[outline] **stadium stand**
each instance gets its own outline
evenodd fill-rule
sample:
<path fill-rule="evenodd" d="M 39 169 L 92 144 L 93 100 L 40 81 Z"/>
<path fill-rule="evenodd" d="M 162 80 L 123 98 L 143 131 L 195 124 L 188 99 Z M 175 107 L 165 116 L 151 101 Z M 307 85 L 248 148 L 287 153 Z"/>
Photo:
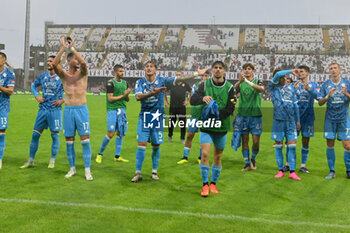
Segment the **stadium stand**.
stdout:
<path fill-rule="evenodd" d="M 299 51 L 301 52 L 306 51 L 312 51 L 316 49 L 324 50 L 323 44 L 322 33 L 322 28 L 266 28 L 265 31 L 266 41 L 265 46 L 276 52 L 278 51 L 288 53 L 288 52 Z"/>
<path fill-rule="evenodd" d="M 256 65 L 256 73 L 269 74 L 276 66 L 284 69 L 291 68 L 303 64 L 310 66 L 313 73 L 322 74 L 326 72 L 325 68 L 331 62 L 336 61 L 340 63 L 345 74 L 350 74 L 350 26 L 342 25 L 333 26 L 325 25 L 293 25 L 289 26 L 283 25 L 55 25 L 47 25 L 46 34 L 46 44 L 47 54 L 55 54 L 59 48 L 61 36 L 70 36 L 75 39 L 76 43 L 75 47 L 79 50 L 88 63 L 89 70 L 97 70 L 93 76 L 107 77 L 115 63 L 121 63 L 129 70 L 142 70 L 145 62 L 149 60 L 155 60 L 158 65 L 158 70 L 169 71 L 180 69 L 191 71 L 195 70 L 197 66 L 210 66 L 213 61 L 218 59 L 224 61 L 228 66 L 230 72 L 240 72 L 242 63 L 251 62 Z M 62 63 L 66 68 L 65 58 Z"/>
<path fill-rule="evenodd" d="M 245 43 L 259 43 L 259 28 L 246 28 L 245 31 Z"/>

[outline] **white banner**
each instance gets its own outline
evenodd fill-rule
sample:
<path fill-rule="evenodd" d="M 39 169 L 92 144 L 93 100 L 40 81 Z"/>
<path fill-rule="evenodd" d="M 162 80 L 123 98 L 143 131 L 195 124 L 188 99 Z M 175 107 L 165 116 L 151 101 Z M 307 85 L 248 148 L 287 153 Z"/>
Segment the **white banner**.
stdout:
<path fill-rule="evenodd" d="M 103 70 L 91 69 L 93 70 L 89 70 L 89 77 L 113 77 L 113 75 L 112 71 L 108 70 Z M 127 78 L 141 78 L 145 77 L 145 71 L 143 70 L 125 70 L 124 77 Z M 329 79 L 329 74 L 310 74 L 309 76 L 309 80 L 312 81 L 319 82 L 323 82 Z M 272 73 L 256 73 L 255 76 L 257 78 L 264 81 L 270 81 L 272 77 Z M 157 71 L 157 76 L 164 77 L 171 77 L 175 76 L 176 72 L 177 71 Z M 238 78 L 240 73 L 236 72 L 226 72 L 226 79 L 229 80 L 238 80 Z M 194 71 L 183 71 L 184 76 L 185 75 L 189 75 L 193 74 Z M 345 74 L 347 75 L 341 75 L 341 77 L 348 79 L 350 79 L 350 74 Z M 298 79 L 292 75 L 291 76 L 294 81 Z"/>

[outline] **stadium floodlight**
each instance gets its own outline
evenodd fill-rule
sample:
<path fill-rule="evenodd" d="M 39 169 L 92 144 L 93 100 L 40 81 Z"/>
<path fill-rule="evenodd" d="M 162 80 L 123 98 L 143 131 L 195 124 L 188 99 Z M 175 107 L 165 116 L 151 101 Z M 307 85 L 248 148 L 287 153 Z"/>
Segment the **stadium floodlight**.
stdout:
<path fill-rule="evenodd" d="M 30 26 L 30 0 L 26 0 L 26 17 L 25 28 L 25 32 L 24 57 L 24 89 L 28 90 L 29 72 L 29 64 L 30 48 L 29 44 Z"/>

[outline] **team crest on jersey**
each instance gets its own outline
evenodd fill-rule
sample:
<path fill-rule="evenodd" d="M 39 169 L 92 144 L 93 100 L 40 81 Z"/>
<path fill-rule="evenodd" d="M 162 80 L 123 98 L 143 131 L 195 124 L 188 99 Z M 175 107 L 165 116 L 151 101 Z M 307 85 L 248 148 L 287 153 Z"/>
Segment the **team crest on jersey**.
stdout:
<path fill-rule="evenodd" d="M 157 81 L 159 80 L 155 81 L 155 85 L 158 85 L 159 82 Z"/>
<path fill-rule="evenodd" d="M 3 77 L 7 77 L 7 74 L 5 73 L 4 72 Z"/>
<path fill-rule="evenodd" d="M 345 87 L 345 84 L 343 83 L 342 82 L 341 87 Z"/>

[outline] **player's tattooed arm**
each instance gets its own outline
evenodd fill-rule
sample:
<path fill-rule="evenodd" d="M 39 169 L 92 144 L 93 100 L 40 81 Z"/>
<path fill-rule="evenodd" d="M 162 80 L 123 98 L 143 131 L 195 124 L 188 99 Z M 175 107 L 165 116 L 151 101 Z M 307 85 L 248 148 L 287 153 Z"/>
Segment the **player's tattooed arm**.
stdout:
<path fill-rule="evenodd" d="M 158 88 L 154 88 L 152 92 L 147 93 L 143 94 L 144 93 L 139 93 L 135 94 L 135 97 L 137 101 L 139 101 L 150 97 L 158 94 L 164 90 L 166 90 L 166 87 L 162 87 Z"/>
<path fill-rule="evenodd" d="M 184 81 L 185 80 L 192 79 L 196 77 L 204 75 L 206 71 L 207 72 L 209 70 L 209 66 L 208 68 L 200 69 L 200 67 L 198 67 L 197 72 L 195 72 L 191 75 L 181 75 L 181 76 L 176 78 L 176 82 Z"/>

